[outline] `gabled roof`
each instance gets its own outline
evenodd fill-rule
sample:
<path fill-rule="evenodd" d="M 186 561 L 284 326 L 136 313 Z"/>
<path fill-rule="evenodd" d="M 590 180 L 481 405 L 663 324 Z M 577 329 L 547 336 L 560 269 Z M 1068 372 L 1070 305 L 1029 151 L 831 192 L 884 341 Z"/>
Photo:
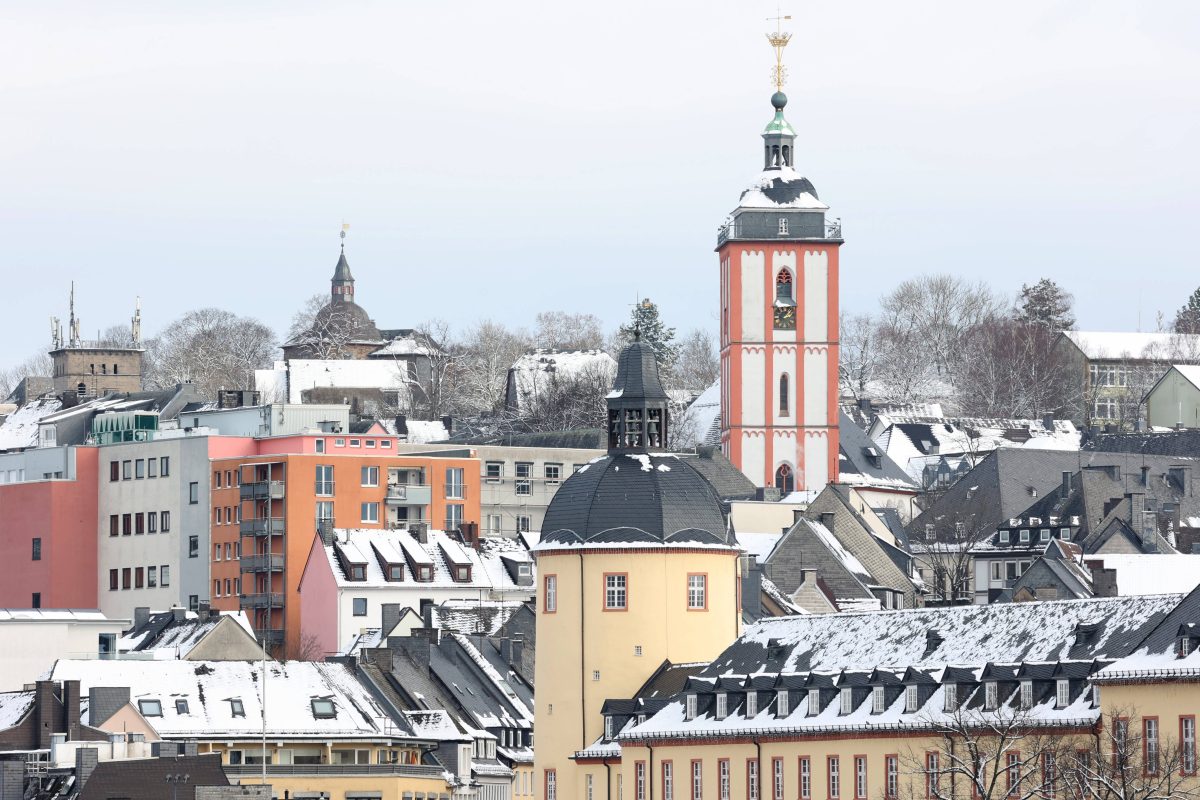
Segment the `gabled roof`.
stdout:
<path fill-rule="evenodd" d="M 222 612 L 212 611 L 202 618 L 198 613 L 180 609 L 152 614 L 144 625 L 131 627 L 117 641 L 117 652 L 148 652 L 158 653 L 160 657 L 186 658 L 189 652 L 201 642 L 223 620 L 228 619 L 241 627 L 252 642 L 255 634 L 245 612 Z"/>
<path fill-rule="evenodd" d="M 1060 337 L 1069 342 L 1089 360 L 1097 360 L 1127 358 L 1161 361 L 1177 359 L 1186 354 L 1193 354 L 1200 350 L 1200 335 L 1168 333 L 1076 331 L 1063 331 Z"/>

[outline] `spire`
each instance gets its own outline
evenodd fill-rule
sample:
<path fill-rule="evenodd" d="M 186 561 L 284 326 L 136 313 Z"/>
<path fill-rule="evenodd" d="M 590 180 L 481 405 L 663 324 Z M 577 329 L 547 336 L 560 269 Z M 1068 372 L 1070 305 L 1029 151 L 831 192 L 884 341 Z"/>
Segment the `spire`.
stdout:
<path fill-rule="evenodd" d="M 619 354 L 617 371 L 612 390 L 607 396 L 608 416 L 608 441 L 610 450 L 636 451 L 663 450 L 666 445 L 669 420 L 668 397 L 662 385 L 653 348 L 640 340 L 640 331 L 635 329 L 634 340 Z"/>
<path fill-rule="evenodd" d="M 331 283 L 332 302 L 354 302 L 354 279 L 351 273 L 344 251 L 344 243 L 349 224 L 343 223 L 340 234 L 341 244 L 340 254 Z"/>
<path fill-rule="evenodd" d="M 768 40 L 775 53 L 775 64 L 772 70 L 772 80 L 776 90 L 770 99 L 775 111 L 774 117 L 761 134 L 764 141 L 764 169 L 778 169 L 793 166 L 795 131 L 784 117 L 783 110 L 787 103 L 787 97 L 783 90 L 788 72 L 783 62 L 783 53 L 792 36 L 790 32 L 782 31 L 782 21 L 792 19 L 789 15 L 778 14 L 769 20 L 776 21 L 776 31 L 766 34 Z"/>

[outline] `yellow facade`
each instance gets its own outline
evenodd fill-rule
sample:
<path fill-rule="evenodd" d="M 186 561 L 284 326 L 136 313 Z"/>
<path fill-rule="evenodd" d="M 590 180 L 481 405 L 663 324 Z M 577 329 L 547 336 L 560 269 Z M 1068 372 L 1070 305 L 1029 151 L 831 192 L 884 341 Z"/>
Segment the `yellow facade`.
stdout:
<path fill-rule="evenodd" d="M 588 796 L 571 755 L 595 742 L 604 733 L 601 709 L 605 700 L 631 698 L 665 660 L 676 664 L 712 660 L 740 635 L 738 552 L 731 548 L 680 548 L 660 545 L 656 547 L 607 549 L 579 547 L 537 552 L 539 584 L 537 640 L 551 645 L 540 647 L 535 669 L 536 796 L 545 797 L 547 773 L 552 770 L 559 798 Z M 606 610 L 606 575 L 624 575 L 628 598 L 625 610 Z M 705 608 L 689 608 L 689 576 L 705 576 Z M 546 582 L 555 583 L 555 609 L 547 610 Z M 594 777 L 593 798 L 607 797 Z M 568 787 L 581 786 L 576 794 Z"/>

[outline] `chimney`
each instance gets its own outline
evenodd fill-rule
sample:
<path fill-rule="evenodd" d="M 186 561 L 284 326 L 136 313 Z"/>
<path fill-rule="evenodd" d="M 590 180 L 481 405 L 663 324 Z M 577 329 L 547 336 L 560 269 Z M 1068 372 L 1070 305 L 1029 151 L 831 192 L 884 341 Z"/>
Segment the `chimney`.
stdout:
<path fill-rule="evenodd" d="M 747 615 L 754 619 L 759 619 L 763 615 L 761 594 L 762 580 L 762 569 L 754 555 L 747 555 L 742 558 L 742 606 Z"/>
<path fill-rule="evenodd" d="M 1146 495 L 1142 492 L 1131 492 L 1126 494 L 1126 498 L 1129 502 L 1129 522 L 1131 527 L 1136 531 L 1140 530 L 1143 514 L 1145 510 L 1145 504 L 1144 499 Z"/>
<path fill-rule="evenodd" d="M 187 610 L 181 607 L 175 607 L 171 609 L 173 616 L 173 620 L 176 622 L 184 622 L 187 618 Z"/>
<path fill-rule="evenodd" d="M 149 621 L 149 607 L 135 607 L 134 612 L 133 625 L 135 630 L 147 625 Z"/>
<path fill-rule="evenodd" d="M 401 605 L 397 603 L 385 603 L 381 605 L 381 637 L 385 639 L 393 632 L 401 617 Z"/>
<path fill-rule="evenodd" d="M 388 637 L 386 641 L 388 650 L 398 651 L 405 654 L 414 664 L 423 669 L 428 669 L 430 661 L 430 640 L 428 636 L 414 633 L 404 637 Z"/>
<path fill-rule="evenodd" d="M 422 601 L 421 611 L 424 627 L 429 630 L 436 630 L 437 626 L 434 617 L 434 606 L 432 602 L 428 602 Z"/>
<path fill-rule="evenodd" d="M 937 630 L 926 630 L 926 641 L 924 653 L 922 658 L 926 658 L 933 654 L 940 646 L 944 641 L 944 639 Z"/>
<path fill-rule="evenodd" d="M 64 708 L 64 727 L 68 740 L 78 740 L 80 736 L 80 680 L 65 680 L 62 684 L 62 701 Z"/>
<path fill-rule="evenodd" d="M 189 757 L 198 757 L 198 742 L 194 739 L 189 739 L 184 742 L 183 747 L 183 755 Z"/>
<path fill-rule="evenodd" d="M 89 692 L 89 726 L 96 727 L 103 724 L 130 701 L 130 687 L 90 687 Z"/>
<path fill-rule="evenodd" d="M 478 523 L 472 522 L 464 522 L 460 524 L 459 531 L 465 544 L 471 545 L 474 549 L 479 550 L 480 546 L 478 530 Z"/>
<path fill-rule="evenodd" d="M 1190 470 L 1190 466 L 1177 465 L 1169 467 L 1168 472 L 1168 478 L 1179 490 L 1183 494 L 1190 497 L 1192 493 Z"/>
<path fill-rule="evenodd" d="M 445 429 L 448 437 L 449 436 L 453 435 L 453 420 L 451 416 L 447 415 L 443 415 L 441 418 L 442 423 Z"/>
<path fill-rule="evenodd" d="M 1067 498 L 1069 496 L 1072 489 L 1072 473 L 1069 471 L 1062 471 L 1061 495 L 1063 499 Z"/>
<path fill-rule="evenodd" d="M 835 516 L 835 512 L 820 512 L 820 523 L 832 533 L 834 526 Z"/>
<path fill-rule="evenodd" d="M 94 747 L 81 747 L 75 750 L 75 773 L 76 777 L 75 788 L 76 792 L 82 790 L 98 764 L 98 749 Z"/>
<path fill-rule="evenodd" d="M 198 603 L 198 617 L 202 620 L 206 620 L 209 616 L 210 606 L 208 601 L 202 601 Z"/>
<path fill-rule="evenodd" d="M 499 649 L 501 657 L 505 664 L 512 665 L 512 645 L 511 640 L 507 637 L 501 637 L 499 640 Z"/>
<path fill-rule="evenodd" d="M 1085 560 L 1086 566 L 1090 569 L 1092 577 L 1092 592 L 1094 597 L 1117 597 L 1117 572 L 1115 568 L 1104 568 L 1103 561 L 1098 559 L 1094 560 Z"/>
<path fill-rule="evenodd" d="M 414 534 L 420 544 L 425 545 L 429 545 L 428 524 L 423 522 L 410 526 L 410 532 Z"/>
<path fill-rule="evenodd" d="M 1142 543 L 1143 551 L 1149 553 L 1154 553 L 1158 551 L 1157 516 L 1155 512 L 1151 511 L 1143 511 L 1141 519 L 1141 525 L 1140 532 Z"/>
<path fill-rule="evenodd" d="M 1055 428 L 1055 416 L 1051 413 L 1043 414 L 1042 421 L 1043 427 L 1049 432 L 1054 432 Z"/>
<path fill-rule="evenodd" d="M 858 402 L 859 408 L 863 415 L 869 417 L 872 413 L 872 399 L 863 397 L 865 398 L 860 398 Z"/>
<path fill-rule="evenodd" d="M 515 633 L 512 637 L 512 660 L 509 665 L 520 666 L 523 660 L 524 638 L 522 633 Z"/>
<path fill-rule="evenodd" d="M 51 735 L 60 729 L 59 701 L 55 692 L 55 683 L 51 681 L 36 681 L 34 692 L 34 716 L 36 728 L 36 749 L 49 749 L 51 745 Z"/>

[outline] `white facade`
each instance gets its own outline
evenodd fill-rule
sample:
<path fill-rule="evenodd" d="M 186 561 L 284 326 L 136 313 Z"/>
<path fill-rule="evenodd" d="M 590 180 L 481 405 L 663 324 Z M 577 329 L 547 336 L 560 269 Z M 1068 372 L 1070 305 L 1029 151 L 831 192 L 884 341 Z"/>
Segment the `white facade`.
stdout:
<path fill-rule="evenodd" d="M 18 691 L 42 677 L 59 658 L 95 658 L 102 649 L 111 645 L 111 652 L 115 652 L 115 643 L 130 623 L 129 619 L 108 618 L 99 611 L 85 610 L 0 609 L 0 664 L 0 691 Z M 101 645 L 101 638 L 106 637 L 107 645 Z"/>
<path fill-rule="evenodd" d="M 266 405 L 188 412 L 180 414 L 178 425 L 183 428 L 210 428 L 223 436 L 264 437 L 291 435 L 315 432 L 343 432 L 349 430 L 349 405 L 336 404 L 296 404 L 275 403 Z"/>

